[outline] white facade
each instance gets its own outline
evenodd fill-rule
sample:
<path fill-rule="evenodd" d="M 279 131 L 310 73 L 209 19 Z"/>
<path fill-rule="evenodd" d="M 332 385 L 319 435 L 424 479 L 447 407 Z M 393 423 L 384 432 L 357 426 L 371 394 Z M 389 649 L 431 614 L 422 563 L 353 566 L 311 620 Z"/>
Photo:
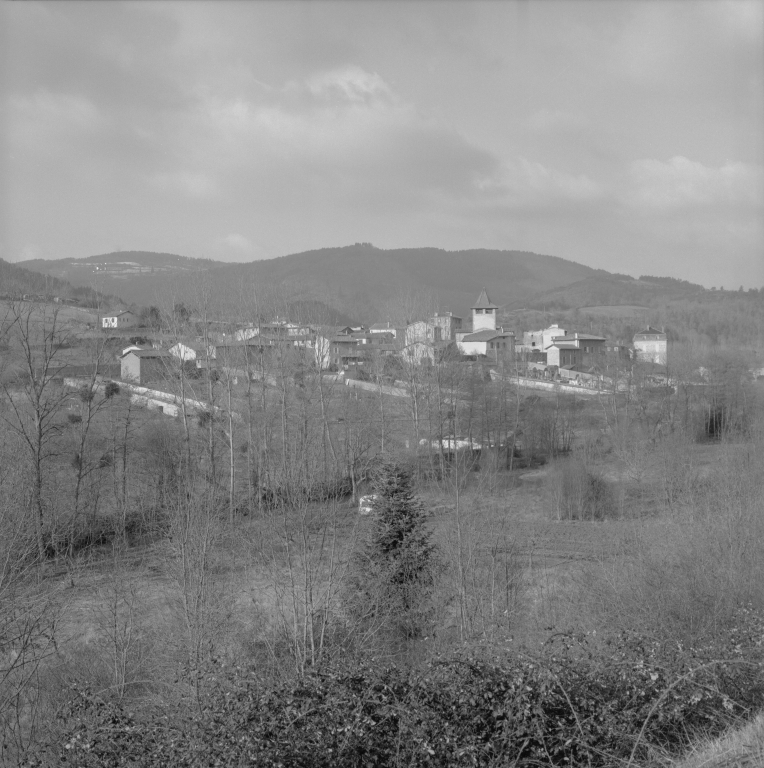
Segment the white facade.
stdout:
<path fill-rule="evenodd" d="M 115 329 L 129 327 L 134 327 L 138 324 L 138 320 L 134 313 L 129 311 L 125 311 L 102 317 L 102 328 L 111 328 Z"/>
<path fill-rule="evenodd" d="M 650 327 L 634 335 L 633 342 L 636 357 L 638 361 L 666 365 L 667 359 L 667 335 L 663 332 Z"/>
<path fill-rule="evenodd" d="M 185 362 L 194 361 L 196 360 L 198 354 L 196 350 L 180 342 L 179 342 L 168 349 L 168 352 L 177 358 Z"/>
<path fill-rule="evenodd" d="M 514 332 L 500 330 L 483 330 L 470 334 L 458 336 L 457 345 L 462 354 L 499 358 L 513 357 L 515 347 Z"/>
<path fill-rule="evenodd" d="M 484 330 L 496 330 L 496 317 L 498 306 L 492 303 L 484 287 L 475 304 L 472 308 L 472 333 Z"/>
<path fill-rule="evenodd" d="M 329 368 L 331 361 L 331 339 L 318 333 L 313 340 L 313 344 L 316 364 L 319 369 L 322 370 Z"/>

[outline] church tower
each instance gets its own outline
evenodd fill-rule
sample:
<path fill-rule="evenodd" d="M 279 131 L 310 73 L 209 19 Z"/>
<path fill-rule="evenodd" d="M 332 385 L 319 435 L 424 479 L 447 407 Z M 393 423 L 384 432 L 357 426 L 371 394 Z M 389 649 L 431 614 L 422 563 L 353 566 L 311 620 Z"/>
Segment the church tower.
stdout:
<path fill-rule="evenodd" d="M 485 288 L 483 288 L 475 304 L 472 308 L 472 321 L 473 325 L 472 330 L 473 333 L 481 330 L 496 330 L 496 315 L 498 307 L 490 301 Z"/>

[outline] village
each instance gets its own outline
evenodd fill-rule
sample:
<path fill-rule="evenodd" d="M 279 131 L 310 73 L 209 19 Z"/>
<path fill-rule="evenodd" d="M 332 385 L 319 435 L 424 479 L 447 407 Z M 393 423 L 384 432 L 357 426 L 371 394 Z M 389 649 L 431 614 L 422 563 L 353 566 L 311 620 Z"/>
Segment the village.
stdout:
<path fill-rule="evenodd" d="M 655 384 L 669 383 L 667 366 L 668 344 L 666 332 L 648 326 L 634 336 L 629 345 L 552 324 L 547 328 L 525 332 L 519 341 L 514 332 L 497 325 L 498 308 L 484 288 L 472 307 L 470 323 L 448 311 L 398 327 L 389 322 L 328 328 L 279 318 L 256 324 L 246 324 L 226 333 L 208 328 L 192 342 L 180 341 L 170 344 L 159 341 L 129 344 L 120 351 L 121 379 L 142 385 L 161 381 L 170 363 L 198 369 L 225 368 L 236 371 L 255 371 L 278 353 L 288 350 L 326 373 L 341 376 L 346 382 L 375 380 L 382 377 L 394 385 L 396 371 L 406 365 L 425 366 L 447 361 L 486 365 L 492 372 L 513 376 L 519 384 L 534 388 L 541 383 L 568 385 L 590 390 L 625 390 L 632 362 L 643 363 Z M 140 318 L 130 310 L 105 314 L 101 320 L 102 330 L 139 331 Z"/>

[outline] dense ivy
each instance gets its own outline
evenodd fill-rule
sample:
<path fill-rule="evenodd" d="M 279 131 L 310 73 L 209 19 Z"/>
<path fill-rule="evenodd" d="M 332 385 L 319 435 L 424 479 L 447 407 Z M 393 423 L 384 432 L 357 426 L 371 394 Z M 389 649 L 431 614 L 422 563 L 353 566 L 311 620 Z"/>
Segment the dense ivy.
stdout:
<path fill-rule="evenodd" d="M 78 690 L 63 717 L 63 738 L 48 756 L 63 765 L 90 766 L 176 765 L 181 766 L 326 766 L 605 766 L 647 759 L 653 752 L 678 753 L 696 736 L 718 734 L 733 721 L 751 714 L 764 705 L 764 668 L 761 661 L 764 624 L 758 616 L 744 611 L 722 642 L 705 649 L 688 649 L 627 634 L 602 643 L 593 637 L 557 636 L 537 654 L 495 656 L 466 654 L 435 659 L 419 669 L 381 668 L 366 664 L 315 671 L 301 678 L 266 685 L 245 669 L 217 666 L 207 678 L 202 710 L 178 704 L 166 712 L 142 708 L 141 715 Z M 29 764 L 45 765 L 43 755 Z"/>

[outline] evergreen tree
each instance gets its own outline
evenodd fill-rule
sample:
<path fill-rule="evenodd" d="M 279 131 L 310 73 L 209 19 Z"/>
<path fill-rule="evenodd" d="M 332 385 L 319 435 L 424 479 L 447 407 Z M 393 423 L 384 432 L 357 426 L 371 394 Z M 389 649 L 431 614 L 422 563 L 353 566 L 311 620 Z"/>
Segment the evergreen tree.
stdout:
<path fill-rule="evenodd" d="M 373 527 L 365 548 L 366 560 L 375 564 L 387 575 L 387 580 L 391 585 L 404 586 L 421 583 L 423 587 L 429 576 L 429 569 L 434 549 L 425 526 L 426 514 L 423 504 L 413 493 L 411 474 L 406 468 L 395 462 L 387 462 L 381 467 L 375 486 L 376 498 L 373 504 Z"/>
<path fill-rule="evenodd" d="M 435 549 L 426 526 L 426 510 L 413 491 L 411 473 L 396 461 L 385 462 L 379 472 L 375 485 L 376 498 L 372 505 L 372 526 L 364 546 L 356 555 L 349 591 L 346 595 L 346 606 L 350 615 L 368 637 L 386 637 L 395 644 L 395 638 L 420 636 L 428 620 L 435 562 Z"/>

